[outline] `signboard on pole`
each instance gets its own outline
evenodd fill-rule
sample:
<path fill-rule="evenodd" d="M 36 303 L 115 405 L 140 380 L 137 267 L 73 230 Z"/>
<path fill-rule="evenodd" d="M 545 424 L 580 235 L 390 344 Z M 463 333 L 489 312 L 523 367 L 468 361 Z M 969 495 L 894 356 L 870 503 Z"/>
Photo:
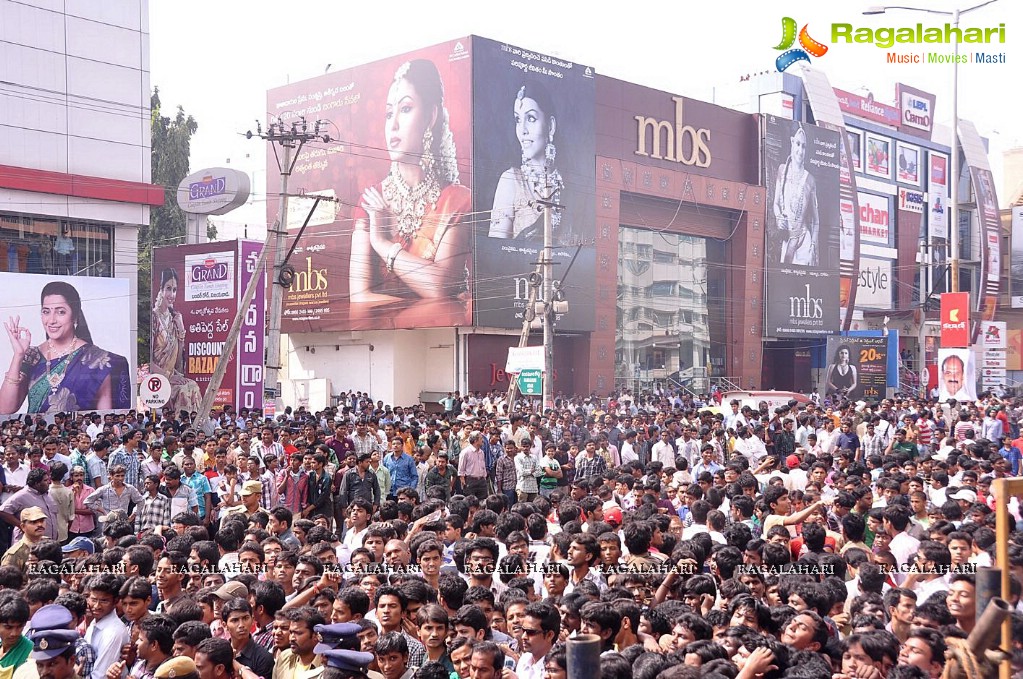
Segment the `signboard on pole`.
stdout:
<path fill-rule="evenodd" d="M 148 409 L 156 409 L 161 408 L 170 400 L 172 389 L 169 379 L 162 375 L 158 374 L 151 374 L 144 379 L 140 385 L 140 399 L 143 405 Z"/>
<path fill-rule="evenodd" d="M 541 370 L 533 369 L 528 369 L 520 372 L 517 379 L 518 389 L 524 395 L 535 396 L 542 395 L 542 386 L 543 382 Z"/>
<path fill-rule="evenodd" d="M 941 331 L 940 343 L 942 348 L 964 348 L 969 346 L 970 334 L 969 328 L 970 326 L 969 293 L 958 292 L 954 293 L 942 293 L 941 298 Z"/>
<path fill-rule="evenodd" d="M 545 364 L 544 349 L 542 345 L 537 346 L 519 347 L 510 347 L 508 350 L 508 356 L 505 368 L 505 372 L 511 374 L 517 374 L 525 370 L 534 369 L 542 372 Z"/>

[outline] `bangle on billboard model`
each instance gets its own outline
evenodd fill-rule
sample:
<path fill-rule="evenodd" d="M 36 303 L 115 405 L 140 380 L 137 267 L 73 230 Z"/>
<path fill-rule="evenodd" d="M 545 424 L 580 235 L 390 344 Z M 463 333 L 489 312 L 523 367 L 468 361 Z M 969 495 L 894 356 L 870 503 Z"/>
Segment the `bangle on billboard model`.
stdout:
<path fill-rule="evenodd" d="M 4 377 L 4 381 L 7 383 L 16 385 L 21 383 L 24 379 L 24 373 L 19 373 L 16 378 L 12 377 L 10 373 L 5 373 Z"/>
<path fill-rule="evenodd" d="M 396 259 L 402 248 L 401 242 L 396 242 L 391 245 L 386 261 L 386 268 L 388 272 L 392 272 L 393 270 Z"/>

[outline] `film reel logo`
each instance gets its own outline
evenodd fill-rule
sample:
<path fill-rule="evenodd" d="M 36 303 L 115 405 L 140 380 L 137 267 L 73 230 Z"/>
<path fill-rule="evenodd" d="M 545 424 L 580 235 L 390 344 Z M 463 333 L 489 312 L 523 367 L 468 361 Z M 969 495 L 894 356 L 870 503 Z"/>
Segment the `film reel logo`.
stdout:
<path fill-rule="evenodd" d="M 784 52 L 776 58 L 776 67 L 779 72 L 783 72 L 798 61 L 811 62 L 810 56 L 821 58 L 828 52 L 828 46 L 813 39 L 808 33 L 808 25 L 804 25 L 798 34 L 798 40 L 800 47 L 793 48 L 797 38 L 797 23 L 792 17 L 782 17 L 783 36 L 781 42 L 773 48 Z"/>

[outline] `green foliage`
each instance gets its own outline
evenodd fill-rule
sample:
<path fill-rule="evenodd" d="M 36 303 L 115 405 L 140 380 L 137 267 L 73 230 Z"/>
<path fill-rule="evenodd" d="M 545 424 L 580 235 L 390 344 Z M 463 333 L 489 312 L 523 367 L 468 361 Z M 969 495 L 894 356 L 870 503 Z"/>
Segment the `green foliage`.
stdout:
<path fill-rule="evenodd" d="M 173 119 L 162 115 L 159 89 L 155 87 L 151 99 L 151 183 L 165 187 L 165 205 L 152 208 L 149 229 L 140 229 L 138 241 L 139 260 L 138 277 L 138 354 L 140 363 L 150 360 L 152 252 L 153 247 L 171 246 L 183 243 L 186 229 L 186 216 L 176 203 L 176 189 L 181 180 L 189 174 L 190 141 L 198 126 L 194 118 L 185 114 L 183 107 L 179 106 Z"/>

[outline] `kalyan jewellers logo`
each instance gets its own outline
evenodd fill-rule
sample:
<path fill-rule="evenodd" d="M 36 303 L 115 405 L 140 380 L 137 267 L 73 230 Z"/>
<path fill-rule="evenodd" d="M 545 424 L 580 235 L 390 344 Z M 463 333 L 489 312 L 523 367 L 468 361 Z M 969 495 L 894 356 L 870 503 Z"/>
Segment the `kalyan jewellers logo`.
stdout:
<path fill-rule="evenodd" d="M 792 17 L 782 17 L 783 36 L 781 42 L 773 49 L 785 51 L 776 58 L 776 67 L 779 72 L 783 72 L 798 61 L 810 62 L 810 56 L 821 57 L 827 53 L 829 47 L 810 37 L 807 30 L 808 25 L 804 25 L 799 32 L 798 37 L 800 48 L 791 49 L 796 40 L 796 33 L 797 23 Z"/>

